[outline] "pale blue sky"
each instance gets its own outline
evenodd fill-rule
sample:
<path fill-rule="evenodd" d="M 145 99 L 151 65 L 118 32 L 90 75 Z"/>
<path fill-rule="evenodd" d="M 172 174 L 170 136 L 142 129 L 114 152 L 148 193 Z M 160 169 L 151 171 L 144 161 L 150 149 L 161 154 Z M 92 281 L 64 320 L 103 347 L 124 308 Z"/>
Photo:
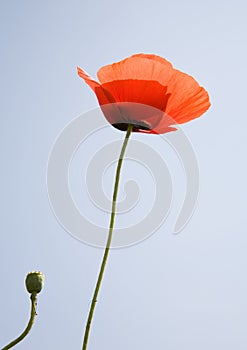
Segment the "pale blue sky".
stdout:
<path fill-rule="evenodd" d="M 192 75 L 209 91 L 213 108 L 203 117 L 182 127 L 191 141 L 197 156 L 200 169 L 200 196 L 197 208 L 190 222 L 180 235 L 172 235 L 172 226 L 177 208 L 173 208 L 167 222 L 148 240 L 131 248 L 112 251 L 97 307 L 88 349 L 122 349 L 217 350 L 246 350 L 247 341 L 246 224 L 246 81 L 246 1 L 177 1 L 129 1 L 96 0 L 46 1 L 1 1 L 0 9 L 1 55 L 1 124 L 0 133 L 2 170 L 1 183 L 1 240 L 0 269 L 1 273 L 0 324 L 0 348 L 20 333 L 26 324 L 29 313 L 29 301 L 23 282 L 27 272 L 34 269 L 42 270 L 46 277 L 45 286 L 38 303 L 38 316 L 29 338 L 19 345 L 17 349 L 80 349 L 85 322 L 102 254 L 101 250 L 84 245 L 67 234 L 55 219 L 49 204 L 46 186 L 46 169 L 49 153 L 58 134 L 76 116 L 98 105 L 92 91 L 77 77 L 76 66 L 80 65 L 95 77 L 99 67 L 121 59 L 138 52 L 155 53 L 168 59 L 178 68 Z M 112 138 L 119 141 L 124 135 L 112 128 Z M 150 136 L 150 143 L 162 151 L 158 140 Z M 184 181 L 182 172 L 174 175 L 174 182 Z M 137 140 L 146 140 L 147 135 L 136 135 Z M 89 215 L 97 217 L 96 210 Z M 77 169 L 83 171 L 83 164 Z"/>

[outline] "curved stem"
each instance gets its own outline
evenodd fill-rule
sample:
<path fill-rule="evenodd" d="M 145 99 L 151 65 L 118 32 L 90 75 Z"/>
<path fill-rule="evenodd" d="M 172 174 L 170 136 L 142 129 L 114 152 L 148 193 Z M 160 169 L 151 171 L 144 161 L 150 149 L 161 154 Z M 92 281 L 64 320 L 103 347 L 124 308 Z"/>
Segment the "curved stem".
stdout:
<path fill-rule="evenodd" d="M 133 128 L 133 125 L 129 124 L 120 154 L 116 171 L 115 182 L 112 203 L 112 209 L 110 221 L 108 237 L 104 253 L 100 270 L 95 288 L 92 301 L 89 312 L 85 331 L 84 336 L 82 350 L 86 350 L 87 347 L 89 334 L 92 320 L 97 300 L 97 298 L 103 277 L 110 248 L 112 239 L 113 230 L 116 211 L 116 203 L 119 183 L 120 177 L 121 168 L 125 152 L 129 138 Z"/>
<path fill-rule="evenodd" d="M 32 293 L 30 298 L 31 300 L 31 311 L 30 318 L 28 324 L 26 328 L 21 335 L 3 348 L 2 350 L 7 350 L 11 348 L 17 344 L 21 341 L 27 336 L 31 329 L 34 322 L 34 321 L 36 314 L 37 295 L 36 293 Z"/>

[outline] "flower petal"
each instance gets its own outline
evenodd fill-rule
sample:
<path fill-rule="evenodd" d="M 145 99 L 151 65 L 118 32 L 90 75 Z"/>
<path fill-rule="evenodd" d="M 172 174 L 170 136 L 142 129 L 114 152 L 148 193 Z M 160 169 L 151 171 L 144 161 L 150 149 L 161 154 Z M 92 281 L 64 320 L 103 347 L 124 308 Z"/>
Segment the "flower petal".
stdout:
<path fill-rule="evenodd" d="M 167 101 L 168 103 L 169 95 L 165 93 L 167 92 L 167 87 L 163 86 L 156 81 L 138 80 L 133 80 L 129 79 L 127 80 L 117 80 L 102 84 L 102 87 L 110 93 L 114 98 L 116 102 L 124 102 L 137 103 L 146 105 L 154 107 L 162 111 L 166 110 Z"/>
<path fill-rule="evenodd" d="M 167 104 L 166 113 L 178 123 L 184 123 L 188 121 L 198 117 L 204 113 L 210 107 L 210 103 L 208 94 L 205 89 L 198 84 L 193 77 L 182 72 L 174 69 L 174 74 L 169 82 L 167 92 L 171 94 Z"/>
<path fill-rule="evenodd" d="M 163 58 L 155 55 L 147 54 L 136 54 L 125 59 L 119 62 L 108 65 L 100 68 L 97 74 L 100 82 L 103 83 L 111 82 L 115 80 L 127 80 L 131 79 L 144 80 L 151 80 L 159 82 L 161 85 L 166 86 L 171 77 L 173 73 L 173 69 L 172 64 Z"/>
<path fill-rule="evenodd" d="M 100 105 L 111 103 L 114 103 L 115 101 L 113 96 L 106 90 L 96 81 L 85 72 L 82 68 L 78 67 L 77 68 L 78 74 L 91 88 L 95 93 L 99 102 Z"/>
<path fill-rule="evenodd" d="M 100 86 L 100 84 L 93 79 L 87 72 L 80 67 L 78 65 L 77 69 L 78 75 L 91 87 L 94 92 L 95 88 L 96 87 Z"/>
<path fill-rule="evenodd" d="M 151 106 L 138 103 L 126 102 L 118 102 L 114 104 L 107 104 L 100 106 L 107 120 L 111 120 L 111 123 L 117 128 L 121 130 L 127 129 L 126 125 L 130 124 L 134 125 L 134 130 L 139 129 L 149 131 L 155 128 L 165 116 L 164 112 L 158 109 Z"/>
<path fill-rule="evenodd" d="M 175 128 L 175 127 L 163 124 L 161 124 L 159 125 L 152 130 L 151 131 L 152 134 L 162 134 L 177 130 L 177 128 Z"/>

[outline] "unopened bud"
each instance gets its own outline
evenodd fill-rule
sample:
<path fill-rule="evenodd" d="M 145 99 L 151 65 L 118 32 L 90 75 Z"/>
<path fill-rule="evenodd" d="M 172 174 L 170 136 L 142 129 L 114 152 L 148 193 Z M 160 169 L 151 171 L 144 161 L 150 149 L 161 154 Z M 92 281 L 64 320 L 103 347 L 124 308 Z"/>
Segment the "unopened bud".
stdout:
<path fill-rule="evenodd" d="M 39 293 L 41 290 L 43 286 L 44 280 L 44 276 L 42 272 L 38 271 L 33 271 L 27 274 L 25 283 L 26 285 L 27 291 L 32 294 L 35 293 Z"/>

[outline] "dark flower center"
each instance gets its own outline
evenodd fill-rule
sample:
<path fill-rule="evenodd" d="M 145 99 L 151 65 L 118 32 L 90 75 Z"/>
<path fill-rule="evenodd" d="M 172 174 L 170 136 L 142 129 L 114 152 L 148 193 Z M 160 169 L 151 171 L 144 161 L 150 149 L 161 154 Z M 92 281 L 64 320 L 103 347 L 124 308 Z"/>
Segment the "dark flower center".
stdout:
<path fill-rule="evenodd" d="M 114 127 L 122 131 L 126 131 L 128 129 L 128 125 L 131 124 L 133 125 L 133 131 L 144 130 L 151 130 L 150 126 L 144 122 L 141 121 L 137 123 L 133 121 L 128 122 L 130 123 L 116 123 L 112 124 Z"/>

